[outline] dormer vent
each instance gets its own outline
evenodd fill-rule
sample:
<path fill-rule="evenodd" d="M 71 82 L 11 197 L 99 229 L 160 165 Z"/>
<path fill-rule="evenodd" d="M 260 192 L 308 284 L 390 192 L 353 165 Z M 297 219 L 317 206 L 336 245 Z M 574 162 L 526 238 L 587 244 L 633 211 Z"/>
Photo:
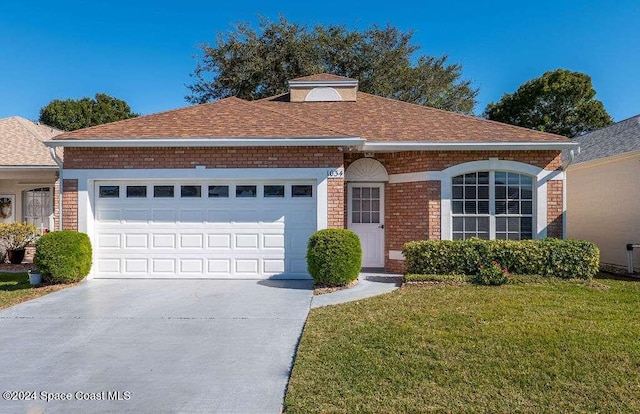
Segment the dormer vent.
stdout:
<path fill-rule="evenodd" d="M 351 101 L 356 101 L 358 82 L 357 80 L 340 76 L 328 74 L 318 74 L 291 80 L 289 81 L 290 97 L 290 102 L 328 102 Z"/>

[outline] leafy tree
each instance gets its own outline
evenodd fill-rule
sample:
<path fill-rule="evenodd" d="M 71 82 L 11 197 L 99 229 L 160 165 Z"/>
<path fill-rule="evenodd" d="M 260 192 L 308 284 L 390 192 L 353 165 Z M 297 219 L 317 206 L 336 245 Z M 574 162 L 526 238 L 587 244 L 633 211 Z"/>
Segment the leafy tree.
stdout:
<path fill-rule="evenodd" d="M 71 99 L 63 100 L 56 99 L 52 101 L 40 110 L 40 116 L 39 121 L 43 123 L 65 131 L 69 131 L 135 117 L 139 115 L 132 112 L 128 104 L 124 101 L 102 93 L 97 93 L 94 100 L 87 97 L 76 100 Z"/>
<path fill-rule="evenodd" d="M 591 79 L 588 75 L 563 69 L 559 69 L 545 73 L 540 77 L 529 81 L 520 86 L 513 94 L 506 94 L 496 103 L 489 103 L 483 115 L 489 119 L 537 130 L 566 136 L 571 138 L 592 130 L 610 125 L 613 121 L 605 109 L 601 101 L 594 98 L 596 93 L 592 85 Z"/>
<path fill-rule="evenodd" d="M 192 103 L 203 103 L 234 95 L 247 100 L 259 99 L 288 91 L 287 81 L 298 77 L 325 72 L 357 79 L 361 91 L 433 107 L 464 113 L 472 113 L 478 91 L 468 80 L 461 80 L 462 67 L 458 64 L 448 64 L 446 55 L 439 58 L 420 56 L 415 61 L 412 57 L 419 48 L 411 42 L 413 33 L 404 33 L 392 26 L 380 27 L 374 25 L 363 31 L 350 30 L 342 25 L 317 26 L 312 28 L 289 22 L 282 15 L 276 23 L 260 17 L 259 29 L 255 30 L 247 23 L 238 24 L 233 31 L 218 35 L 214 45 L 201 45 L 202 55 L 193 73 L 194 83 L 188 86 L 192 94 L 185 98 Z"/>

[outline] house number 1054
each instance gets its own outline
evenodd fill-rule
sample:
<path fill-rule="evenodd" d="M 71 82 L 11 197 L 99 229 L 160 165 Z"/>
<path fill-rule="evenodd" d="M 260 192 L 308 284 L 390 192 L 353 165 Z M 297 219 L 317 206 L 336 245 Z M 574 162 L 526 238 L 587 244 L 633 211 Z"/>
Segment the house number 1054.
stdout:
<path fill-rule="evenodd" d="M 344 177 L 344 169 L 340 168 L 336 169 L 327 170 L 327 177 L 330 178 L 340 178 Z"/>

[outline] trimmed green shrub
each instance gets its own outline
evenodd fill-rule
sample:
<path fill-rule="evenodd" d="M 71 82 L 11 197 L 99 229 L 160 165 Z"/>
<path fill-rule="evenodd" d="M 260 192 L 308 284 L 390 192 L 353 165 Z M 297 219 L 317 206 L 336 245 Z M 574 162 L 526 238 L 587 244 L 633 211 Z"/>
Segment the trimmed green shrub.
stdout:
<path fill-rule="evenodd" d="M 344 229 L 327 229 L 318 231 L 311 236 L 308 243 L 307 256 L 308 272 L 313 278 L 316 285 L 329 286 L 343 286 L 355 280 L 358 276 L 361 269 L 362 255 L 360 240 L 354 232 Z"/>
<path fill-rule="evenodd" d="M 79 281 L 86 277 L 90 271 L 92 262 L 92 248 L 90 240 L 86 234 L 67 230 L 48 233 L 40 237 L 36 243 L 36 252 L 34 258 L 34 263 L 42 275 L 44 281 L 50 283 L 71 283 Z"/>
<path fill-rule="evenodd" d="M 506 267 L 504 268 L 496 261 L 492 261 L 489 265 L 480 267 L 478 273 L 473 277 L 473 281 L 478 284 L 489 285 L 502 285 L 508 282 L 510 276 L 508 271 Z"/>
<path fill-rule="evenodd" d="M 447 241 L 420 241 L 405 243 L 403 253 L 406 259 L 405 264 L 407 273 L 426 274 L 454 274 L 477 275 L 481 267 L 488 267 L 493 260 L 499 263 L 513 274 L 526 275 L 536 275 L 568 279 L 569 278 L 592 279 L 599 270 L 599 250 L 595 244 L 580 240 L 563 240 L 547 238 L 549 239 L 516 241 L 502 240 L 482 240 L 478 239 Z"/>

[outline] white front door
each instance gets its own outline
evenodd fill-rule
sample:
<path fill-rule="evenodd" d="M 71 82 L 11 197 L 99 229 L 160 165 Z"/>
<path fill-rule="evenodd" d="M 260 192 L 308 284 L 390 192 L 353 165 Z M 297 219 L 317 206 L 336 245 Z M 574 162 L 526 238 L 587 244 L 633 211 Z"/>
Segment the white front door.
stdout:
<path fill-rule="evenodd" d="M 361 242 L 363 253 L 362 267 L 384 267 L 384 183 L 353 183 L 348 185 L 348 228 L 355 232 L 359 237 Z"/>

